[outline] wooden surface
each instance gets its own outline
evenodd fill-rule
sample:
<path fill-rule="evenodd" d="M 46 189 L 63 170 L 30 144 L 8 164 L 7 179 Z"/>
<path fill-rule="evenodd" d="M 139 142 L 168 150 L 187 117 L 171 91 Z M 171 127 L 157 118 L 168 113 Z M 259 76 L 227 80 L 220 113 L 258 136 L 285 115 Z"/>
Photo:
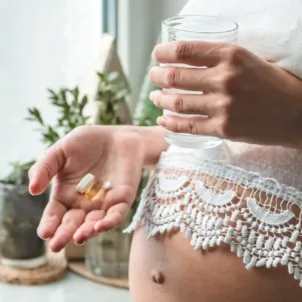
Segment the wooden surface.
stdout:
<path fill-rule="evenodd" d="M 44 284 L 60 280 L 62 278 L 63 278 L 67 270 L 67 263 L 64 251 L 63 252 L 56 254 L 47 251 L 47 256 L 48 260 L 47 264 L 38 268 L 26 270 L 24 269 L 18 269 L 0 264 L 0 282 L 24 285 L 33 285 Z"/>
<path fill-rule="evenodd" d="M 100 283 L 106 285 L 115 287 L 128 289 L 129 288 L 128 281 L 127 279 L 114 279 L 97 276 L 91 273 L 86 267 L 84 261 L 69 261 L 68 266 L 70 270 L 77 274 L 94 282 Z"/>
<path fill-rule="evenodd" d="M 85 258 L 85 245 L 80 246 L 76 245 L 72 242 L 66 246 L 65 251 L 66 257 L 68 261 L 83 261 Z"/>

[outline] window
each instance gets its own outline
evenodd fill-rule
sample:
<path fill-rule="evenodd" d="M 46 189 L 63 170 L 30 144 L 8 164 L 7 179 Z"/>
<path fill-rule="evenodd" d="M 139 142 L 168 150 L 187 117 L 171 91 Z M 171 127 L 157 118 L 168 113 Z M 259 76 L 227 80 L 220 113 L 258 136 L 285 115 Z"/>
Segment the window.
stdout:
<path fill-rule="evenodd" d="M 102 30 L 103 32 L 108 33 L 114 36 L 115 37 L 117 37 L 117 18 L 118 0 L 101 0 L 102 8 Z"/>
<path fill-rule="evenodd" d="M 85 82 L 87 71 L 94 68 L 94 63 L 100 51 L 99 38 L 102 32 L 107 32 L 117 37 L 118 50 L 124 70 L 129 80 L 132 90 L 132 102 L 134 107 L 137 100 L 151 52 L 160 31 L 161 20 L 168 15 L 175 14 L 186 0 L 53 0 L 49 1 L 33 0 L 2 0 L 0 6 L 0 135 L 1 139 L 0 178 L 8 172 L 9 162 L 17 160 L 24 161 L 34 159 L 44 151 L 45 146 L 39 142 L 40 135 L 34 131 L 34 125 L 26 121 L 27 108 L 35 106 L 39 108 L 47 120 L 51 122 L 55 120 L 56 114 L 48 99 L 47 87 L 57 90 L 61 87 L 72 87 L 76 84 L 80 85 Z"/>
<path fill-rule="evenodd" d="M 0 7 L 0 99 L 0 135 L 1 139 L 0 176 L 4 176 L 9 168 L 9 162 L 19 160 L 29 160 L 34 159 L 41 154 L 45 147 L 39 140 L 41 136 L 34 131 L 35 126 L 23 119 L 27 116 L 27 107 L 35 106 L 41 109 L 44 116 L 52 122 L 57 117 L 48 99 L 47 87 L 56 90 L 63 86 L 69 87 L 81 82 L 85 76 L 85 71 L 92 63 L 98 52 L 98 43 L 101 32 L 102 17 L 101 0 L 53 0 L 49 1 L 33 0 L 2 0 Z"/>
<path fill-rule="evenodd" d="M 160 33 L 162 20 L 170 16 L 177 14 L 182 7 L 186 4 L 187 0 L 118 0 L 118 50 L 124 68 L 129 80 L 132 90 L 132 101 L 134 106 L 138 99 L 142 82 L 147 71 L 146 68 L 147 68 L 151 53 Z"/>

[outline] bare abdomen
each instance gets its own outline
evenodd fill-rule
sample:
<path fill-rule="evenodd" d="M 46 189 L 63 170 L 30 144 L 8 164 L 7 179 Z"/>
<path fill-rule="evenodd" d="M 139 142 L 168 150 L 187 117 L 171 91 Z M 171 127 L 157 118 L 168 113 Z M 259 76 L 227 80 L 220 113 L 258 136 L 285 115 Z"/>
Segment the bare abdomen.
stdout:
<path fill-rule="evenodd" d="M 182 233 L 177 233 L 157 236 L 148 240 L 144 229 L 139 229 L 134 233 L 130 262 L 130 286 L 133 302 L 260 302 L 302 302 L 302 289 L 292 276 L 288 274 L 286 267 L 270 269 L 264 268 L 257 268 L 247 271 L 241 259 L 229 251 L 229 246 L 223 245 L 217 248 L 210 249 L 206 252 L 194 250 Z"/>

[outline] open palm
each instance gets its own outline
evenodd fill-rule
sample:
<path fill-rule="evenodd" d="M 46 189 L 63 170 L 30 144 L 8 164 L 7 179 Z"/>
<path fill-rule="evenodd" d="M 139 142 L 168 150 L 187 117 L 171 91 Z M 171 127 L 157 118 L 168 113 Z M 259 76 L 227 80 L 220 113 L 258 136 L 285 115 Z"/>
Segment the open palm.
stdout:
<path fill-rule="evenodd" d="M 81 244 L 98 233 L 121 225 L 126 217 L 135 198 L 139 184 L 143 163 L 143 148 L 141 138 L 136 134 L 128 131 L 124 131 L 117 127 L 93 126 L 86 126 L 77 128 L 47 150 L 44 155 L 29 171 L 30 184 L 29 189 L 33 195 L 41 194 L 51 182 L 51 189 L 50 200 L 43 214 L 38 230 L 38 235 L 44 239 L 50 239 L 50 247 L 52 251 L 57 252 L 63 248 L 73 239 L 76 244 Z M 89 172 L 99 178 L 110 181 L 112 185 L 112 189 L 106 193 L 104 200 L 98 200 L 90 201 L 76 191 L 76 187 L 82 177 Z"/>

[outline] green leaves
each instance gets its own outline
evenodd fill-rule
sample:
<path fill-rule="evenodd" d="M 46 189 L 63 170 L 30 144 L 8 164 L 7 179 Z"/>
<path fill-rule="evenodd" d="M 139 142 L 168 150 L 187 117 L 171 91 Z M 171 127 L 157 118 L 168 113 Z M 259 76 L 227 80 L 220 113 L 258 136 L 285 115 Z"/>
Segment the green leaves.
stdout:
<path fill-rule="evenodd" d="M 87 123 L 89 116 L 84 115 L 84 110 L 89 101 L 87 95 L 81 96 L 78 86 L 71 89 L 62 87 L 57 92 L 51 89 L 47 89 L 49 94 L 48 98 L 53 106 L 57 108 L 59 115 L 55 124 L 53 125 L 47 124 L 42 117 L 42 115 L 37 107 L 28 108 L 28 116 L 26 120 L 37 123 L 39 127 L 37 130 L 41 133 L 41 140 L 48 146 L 53 144 L 75 128 Z M 119 80 L 119 75 L 116 71 L 108 74 L 98 73 L 99 81 L 97 93 L 95 101 L 98 102 L 99 112 L 99 122 L 104 125 L 116 125 L 128 123 L 126 120 L 122 120 L 119 115 L 120 105 L 123 104 L 125 105 L 125 101 L 129 94 L 127 87 Z"/>
<path fill-rule="evenodd" d="M 57 107 L 59 114 L 56 124 L 52 125 L 46 124 L 42 118 L 40 111 L 36 108 L 28 108 L 28 112 L 29 116 L 25 120 L 36 122 L 39 126 L 38 130 L 41 134 L 41 138 L 44 143 L 48 146 L 52 145 L 62 137 L 68 133 L 75 128 L 86 123 L 89 118 L 83 114 L 84 109 L 88 102 L 88 97 L 85 95 L 80 97 L 79 87 L 75 87 L 74 89 L 62 88 L 57 92 L 53 91 L 55 90 L 48 89 L 49 95 L 49 99 L 53 106 Z"/>
<path fill-rule="evenodd" d="M 95 101 L 98 102 L 98 112 L 99 122 L 104 125 L 114 125 L 127 124 L 126 120 L 121 118 L 119 114 L 120 106 L 122 105 L 126 106 L 126 99 L 129 95 L 129 92 L 127 88 L 124 83 L 119 81 L 117 72 L 113 72 L 108 74 L 98 73 L 99 81 L 99 85 L 98 90 Z"/>
<path fill-rule="evenodd" d="M 44 122 L 38 109 L 34 107 L 30 109 L 29 107 L 28 111 L 30 116 L 26 118 L 26 120 L 31 121 L 36 121 L 43 126 L 44 124 Z"/>

